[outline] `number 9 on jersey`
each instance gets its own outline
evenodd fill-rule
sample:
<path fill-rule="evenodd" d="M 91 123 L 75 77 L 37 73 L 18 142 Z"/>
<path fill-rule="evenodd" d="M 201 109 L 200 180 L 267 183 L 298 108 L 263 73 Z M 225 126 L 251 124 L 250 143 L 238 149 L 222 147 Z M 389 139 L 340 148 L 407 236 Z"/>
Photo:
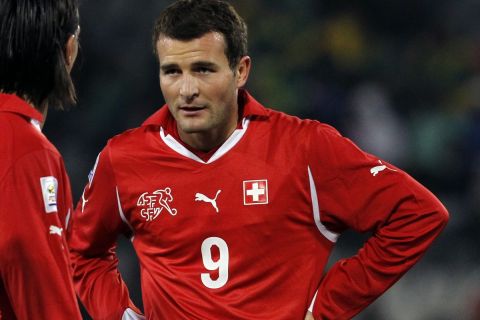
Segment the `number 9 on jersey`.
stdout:
<path fill-rule="evenodd" d="M 229 256 L 229 252 L 227 244 L 223 239 L 216 237 L 209 237 L 202 242 L 201 249 L 203 263 L 206 269 L 210 271 L 218 270 L 218 278 L 213 280 L 210 273 L 201 273 L 201 279 L 202 283 L 207 287 L 211 289 L 217 289 L 223 286 L 227 283 L 228 279 Z M 212 249 L 213 245 L 217 247 L 219 251 L 219 257 L 217 261 L 214 261 L 212 257 Z"/>

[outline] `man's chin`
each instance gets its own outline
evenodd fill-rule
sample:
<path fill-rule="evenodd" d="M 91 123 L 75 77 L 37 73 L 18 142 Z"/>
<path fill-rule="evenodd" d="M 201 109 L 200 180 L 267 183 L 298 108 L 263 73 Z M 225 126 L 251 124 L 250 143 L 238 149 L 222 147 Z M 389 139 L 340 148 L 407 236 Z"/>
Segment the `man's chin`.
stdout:
<path fill-rule="evenodd" d="M 179 129 L 180 130 L 185 133 L 187 134 L 191 134 L 204 132 L 207 130 L 204 126 L 196 125 L 189 125 L 187 126 L 180 126 Z"/>

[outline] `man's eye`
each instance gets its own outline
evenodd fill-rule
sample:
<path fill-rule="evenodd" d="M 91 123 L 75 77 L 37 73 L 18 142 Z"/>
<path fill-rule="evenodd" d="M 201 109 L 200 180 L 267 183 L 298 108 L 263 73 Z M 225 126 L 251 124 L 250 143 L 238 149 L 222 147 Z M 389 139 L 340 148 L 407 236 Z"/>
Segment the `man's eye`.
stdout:
<path fill-rule="evenodd" d="M 168 69 L 163 71 L 164 75 L 174 75 L 179 73 L 179 70 L 175 69 Z"/>
<path fill-rule="evenodd" d="M 210 68 L 204 67 L 199 67 L 197 70 L 197 72 L 202 73 L 210 73 L 214 71 Z"/>

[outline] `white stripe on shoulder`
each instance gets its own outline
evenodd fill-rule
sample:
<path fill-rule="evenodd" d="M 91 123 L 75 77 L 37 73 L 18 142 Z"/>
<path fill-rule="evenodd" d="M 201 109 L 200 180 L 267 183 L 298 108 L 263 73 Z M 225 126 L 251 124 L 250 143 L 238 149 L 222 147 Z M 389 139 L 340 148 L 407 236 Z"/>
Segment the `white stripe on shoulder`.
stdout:
<path fill-rule="evenodd" d="M 314 220 L 318 229 L 323 236 L 332 242 L 336 242 L 339 236 L 339 234 L 328 230 L 322 223 L 320 219 L 320 212 L 315 184 L 311 171 L 310 167 L 308 165 L 308 171 L 311 197 Z"/>
<path fill-rule="evenodd" d="M 123 314 L 121 320 L 142 320 L 147 319 L 142 315 L 138 314 L 131 309 L 129 308 L 127 308 Z"/>
<path fill-rule="evenodd" d="M 40 132 L 42 132 L 40 121 L 37 120 L 32 118 L 30 121 L 31 124 Z"/>
<path fill-rule="evenodd" d="M 119 194 L 118 187 L 116 187 L 116 192 L 118 208 L 120 217 L 123 222 L 129 227 L 132 232 L 132 236 L 130 240 L 133 241 L 134 235 L 134 230 L 133 228 L 128 221 L 125 216 L 121 205 L 121 202 Z"/>
<path fill-rule="evenodd" d="M 242 122 L 242 129 L 236 129 L 230 136 L 222 145 L 210 158 L 207 162 L 204 161 L 192 152 L 185 147 L 174 138 L 170 135 L 165 133 L 164 129 L 161 126 L 160 131 L 160 137 L 171 149 L 180 154 L 195 161 L 206 164 L 211 163 L 219 159 L 235 146 L 239 142 L 246 132 L 250 121 L 248 118 L 244 118 Z"/>

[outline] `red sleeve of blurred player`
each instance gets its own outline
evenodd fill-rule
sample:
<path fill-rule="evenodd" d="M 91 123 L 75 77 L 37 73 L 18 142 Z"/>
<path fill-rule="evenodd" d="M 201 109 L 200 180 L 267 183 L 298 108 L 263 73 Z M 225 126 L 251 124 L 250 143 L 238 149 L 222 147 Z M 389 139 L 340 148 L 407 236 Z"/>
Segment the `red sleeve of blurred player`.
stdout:
<path fill-rule="evenodd" d="M 80 313 L 71 279 L 71 271 L 65 235 L 65 219 L 71 208 L 70 186 L 60 156 L 49 150 L 37 150 L 18 158 L 1 179 L 0 186 L 0 245 L 1 249 L 0 268 L 1 279 L 0 286 L 0 319 L 81 319 Z"/>
<path fill-rule="evenodd" d="M 445 208 L 433 194 L 407 174 L 390 164 L 360 150 L 350 141 L 342 137 L 333 128 L 323 125 L 311 138 L 311 149 L 315 150 L 310 161 L 313 178 L 316 182 L 321 221 L 329 230 L 339 233 L 347 229 L 352 229 L 358 232 L 371 232 L 372 235 L 355 256 L 338 261 L 327 273 L 320 284 L 314 305 L 313 313 L 316 319 L 350 319 L 371 303 L 393 284 L 419 260 L 433 241 L 437 237 L 448 221 L 448 214 Z"/>
<path fill-rule="evenodd" d="M 116 245 L 116 240 L 119 234 L 128 234 L 130 231 L 127 225 L 122 221 L 115 179 L 111 166 L 109 150 L 108 145 L 100 154 L 94 167 L 89 176 L 89 181 L 78 204 L 72 217 L 69 239 L 69 243 L 74 269 L 74 283 L 80 298 L 91 316 L 95 319 L 121 319 L 124 312 L 127 308 L 131 308 L 140 313 L 130 300 L 128 290 L 118 270 L 118 259 L 115 253 Z"/>

